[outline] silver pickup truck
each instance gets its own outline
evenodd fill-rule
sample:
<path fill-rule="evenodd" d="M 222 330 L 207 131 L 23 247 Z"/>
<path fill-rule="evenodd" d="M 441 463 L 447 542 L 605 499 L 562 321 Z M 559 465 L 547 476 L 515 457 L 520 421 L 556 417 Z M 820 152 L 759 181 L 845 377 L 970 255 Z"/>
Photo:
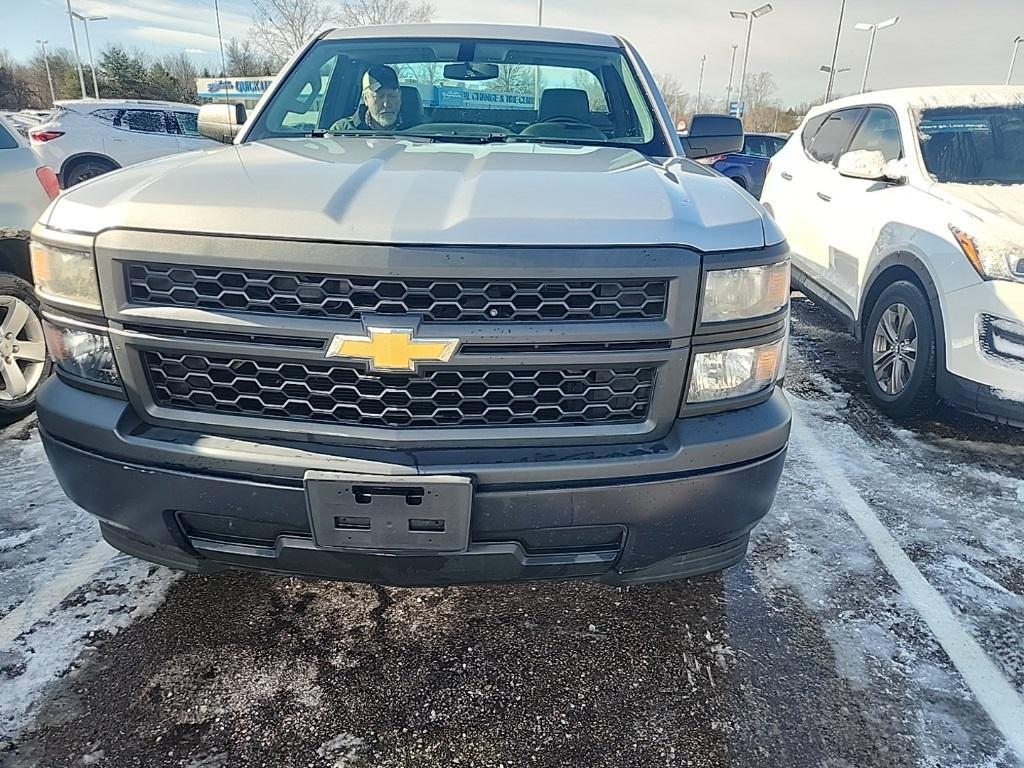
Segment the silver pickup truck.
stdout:
<path fill-rule="evenodd" d="M 297 53 L 250 116 L 234 105 L 204 106 L 200 130 L 232 145 L 129 167 L 77 186 L 51 205 L 33 232 L 33 269 L 57 372 L 37 399 L 42 436 L 58 479 L 71 498 L 99 518 L 103 536 L 117 548 L 153 562 L 196 571 L 242 568 L 403 585 L 574 578 L 633 585 L 719 570 L 743 558 L 751 529 L 772 506 L 788 443 L 791 413 L 781 389 L 788 315 L 789 265 L 785 240 L 756 202 L 728 180 L 687 159 L 732 151 L 743 141 L 737 120 L 699 116 L 681 141 L 651 75 L 631 45 L 616 36 L 544 28 L 433 24 L 326 31 Z"/>

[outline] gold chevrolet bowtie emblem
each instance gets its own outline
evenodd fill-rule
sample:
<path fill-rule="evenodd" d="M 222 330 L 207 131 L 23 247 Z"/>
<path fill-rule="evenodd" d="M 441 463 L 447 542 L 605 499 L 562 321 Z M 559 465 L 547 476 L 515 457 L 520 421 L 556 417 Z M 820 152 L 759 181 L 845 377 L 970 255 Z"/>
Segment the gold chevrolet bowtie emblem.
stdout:
<path fill-rule="evenodd" d="M 372 369 L 382 371 L 415 371 L 419 362 L 448 362 L 456 351 L 459 339 L 414 340 L 412 329 L 396 328 L 367 328 L 367 336 L 352 336 L 338 335 L 334 337 L 327 352 L 327 357 L 333 357 L 366 360 Z"/>

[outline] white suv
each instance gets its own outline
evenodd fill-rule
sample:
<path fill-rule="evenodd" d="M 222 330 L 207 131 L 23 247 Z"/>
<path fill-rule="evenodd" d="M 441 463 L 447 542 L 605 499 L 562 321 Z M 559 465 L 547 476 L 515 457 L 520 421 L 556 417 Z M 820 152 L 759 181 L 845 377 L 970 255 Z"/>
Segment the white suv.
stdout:
<path fill-rule="evenodd" d="M 897 417 L 920 415 L 941 398 L 963 409 L 1005 422 L 1024 425 L 1024 87 L 949 87 L 909 89 L 871 93 L 836 101 L 811 111 L 797 135 L 773 158 L 761 198 L 785 234 L 792 250 L 793 282 L 803 293 L 836 312 L 863 343 L 863 363 L 869 391 L 885 412 Z"/>
<path fill-rule="evenodd" d="M 197 129 L 198 106 L 172 102 L 112 100 L 72 100 L 56 102 L 57 110 L 48 121 L 33 128 L 29 133 L 33 148 L 40 159 L 56 172 L 64 188 L 114 169 L 162 156 L 189 150 L 216 147 L 216 143 L 200 136 Z"/>

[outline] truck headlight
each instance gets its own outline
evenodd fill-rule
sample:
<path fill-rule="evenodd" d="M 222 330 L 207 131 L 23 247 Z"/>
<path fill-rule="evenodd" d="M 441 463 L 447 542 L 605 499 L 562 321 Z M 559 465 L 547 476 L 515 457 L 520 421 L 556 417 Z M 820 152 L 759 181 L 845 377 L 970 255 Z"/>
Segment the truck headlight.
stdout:
<path fill-rule="evenodd" d="M 121 381 L 108 335 L 98 329 L 89 329 L 57 324 L 44 319 L 44 331 L 50 355 L 61 370 L 76 377 L 107 386 L 120 387 Z"/>
<path fill-rule="evenodd" d="M 778 379 L 784 344 L 784 339 L 758 346 L 697 353 L 694 357 L 693 367 L 687 399 L 690 404 L 703 403 L 752 395 L 765 390 L 775 384 Z"/>
<path fill-rule="evenodd" d="M 706 273 L 701 319 L 705 323 L 754 319 L 775 314 L 787 305 L 790 291 L 790 265 L 788 260 L 772 264 L 751 267 L 711 270 Z"/>
<path fill-rule="evenodd" d="M 42 299 L 94 310 L 101 310 L 101 305 L 95 264 L 92 254 L 88 252 L 64 249 L 33 241 L 30 245 L 32 270 L 37 292 Z"/>

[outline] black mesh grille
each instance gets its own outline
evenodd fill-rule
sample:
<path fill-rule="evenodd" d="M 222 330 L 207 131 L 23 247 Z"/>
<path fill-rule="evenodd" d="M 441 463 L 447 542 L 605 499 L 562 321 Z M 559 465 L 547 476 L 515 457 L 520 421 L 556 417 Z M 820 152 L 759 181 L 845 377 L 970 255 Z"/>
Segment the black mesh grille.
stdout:
<path fill-rule="evenodd" d="M 216 413 L 372 427 L 431 427 L 573 425 L 640 422 L 646 418 L 652 395 L 656 368 L 629 366 L 572 369 L 436 370 L 413 373 L 373 373 L 357 366 L 298 362 L 275 362 L 245 358 L 146 351 L 142 355 L 157 405 Z"/>
<path fill-rule="evenodd" d="M 128 298 L 136 304 L 191 307 L 212 310 L 359 320 L 363 314 L 393 315 L 416 314 L 435 322 L 535 322 L 662 319 L 665 315 L 668 281 L 661 279 L 507 280 L 446 280 L 363 277 L 133 263 L 127 266 Z"/>

